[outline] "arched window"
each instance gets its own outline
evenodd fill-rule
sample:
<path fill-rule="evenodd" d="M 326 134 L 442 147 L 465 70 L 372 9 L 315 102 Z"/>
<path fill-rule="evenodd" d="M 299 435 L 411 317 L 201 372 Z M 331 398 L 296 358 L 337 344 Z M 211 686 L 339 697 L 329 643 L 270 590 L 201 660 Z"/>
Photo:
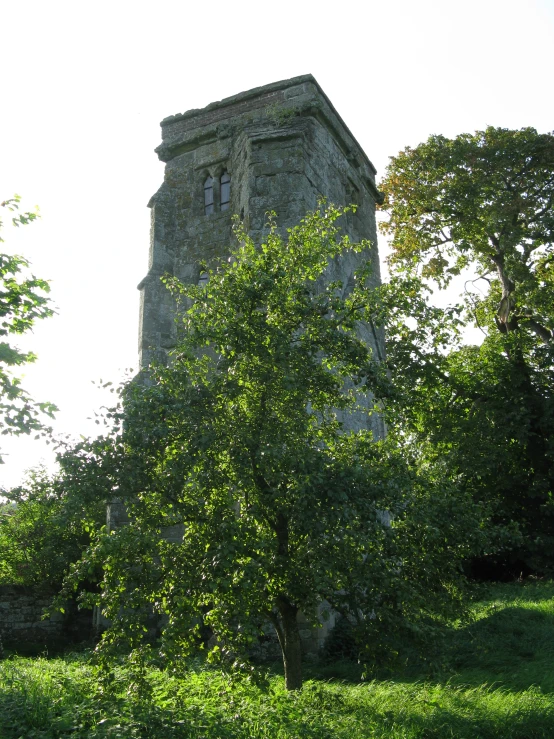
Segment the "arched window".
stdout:
<path fill-rule="evenodd" d="M 213 178 L 210 176 L 208 176 L 204 183 L 204 206 L 205 214 L 210 214 L 214 212 L 214 197 Z"/>
<path fill-rule="evenodd" d="M 229 208 L 230 200 L 230 190 L 231 178 L 228 172 L 224 172 L 220 179 L 220 210 L 223 211 L 227 210 Z"/>
<path fill-rule="evenodd" d="M 208 284 L 209 276 L 208 272 L 204 270 L 202 270 L 199 275 L 198 285 L 202 287 L 204 287 Z"/>

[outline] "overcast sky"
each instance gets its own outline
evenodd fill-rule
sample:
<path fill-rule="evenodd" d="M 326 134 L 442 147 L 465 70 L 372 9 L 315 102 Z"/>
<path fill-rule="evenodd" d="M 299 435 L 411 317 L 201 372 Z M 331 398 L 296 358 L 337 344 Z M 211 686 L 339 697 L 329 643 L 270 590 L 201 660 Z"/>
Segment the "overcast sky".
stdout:
<path fill-rule="evenodd" d="M 312 72 L 381 174 L 390 156 L 437 133 L 452 136 L 491 125 L 512 128 L 532 126 L 543 132 L 554 129 L 553 82 L 554 0 L 467 0 L 463 2 L 422 0 L 374 0 L 329 3 L 301 0 L 273 3 L 209 0 L 200 3 L 119 1 L 4 0 L 0 5 L 0 106 L 0 200 L 18 192 L 27 208 L 39 204 L 42 219 L 23 229 L 5 228 L 6 250 L 21 253 L 31 260 L 35 274 L 50 279 L 57 316 L 42 322 L 18 345 L 36 351 L 40 360 L 24 370 L 24 384 L 37 400 L 50 400 L 59 406 L 56 431 L 74 435 L 95 433 L 95 425 L 88 419 L 103 401 L 91 381 L 119 379 L 125 368 L 136 368 L 139 294 L 135 287 L 146 274 L 149 237 L 148 200 L 163 181 L 163 166 L 152 151 L 160 141 L 160 119 L 270 82 Z M 0 471 L 0 485 L 17 484 L 24 469 L 48 458 L 48 447 L 29 438 L 1 441 L 9 456 Z"/>

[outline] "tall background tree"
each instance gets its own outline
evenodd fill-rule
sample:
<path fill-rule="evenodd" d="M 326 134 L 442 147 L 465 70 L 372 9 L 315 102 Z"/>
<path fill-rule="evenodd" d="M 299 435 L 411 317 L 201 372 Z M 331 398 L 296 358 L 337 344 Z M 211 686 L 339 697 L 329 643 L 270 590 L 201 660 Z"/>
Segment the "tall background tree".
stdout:
<path fill-rule="evenodd" d="M 506 532 L 520 530 L 506 545 L 503 555 L 495 555 L 512 575 L 525 568 L 539 570 L 551 567 L 554 538 L 554 377 L 553 373 L 554 343 L 554 136 L 528 128 L 514 131 L 493 127 L 453 139 L 437 136 L 392 158 L 381 186 L 385 197 L 383 231 L 391 237 L 391 281 L 382 291 L 381 319 L 388 327 L 388 359 L 397 379 L 396 405 L 403 423 L 397 427 L 403 439 L 410 439 L 418 453 L 443 458 L 449 477 L 457 477 L 476 499 L 490 504 L 495 520 Z M 429 298 L 433 288 L 446 288 L 454 278 L 464 278 L 463 299 L 447 310 L 433 307 Z M 463 339 L 463 330 L 470 326 L 482 331 L 482 344 L 470 346 Z"/>

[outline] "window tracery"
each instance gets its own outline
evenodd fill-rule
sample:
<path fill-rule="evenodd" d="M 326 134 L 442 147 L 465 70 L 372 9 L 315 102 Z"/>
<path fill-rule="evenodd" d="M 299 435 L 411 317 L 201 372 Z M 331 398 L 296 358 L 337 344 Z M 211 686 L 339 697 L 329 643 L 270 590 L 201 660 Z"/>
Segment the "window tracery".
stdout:
<path fill-rule="evenodd" d="M 224 170 L 220 176 L 218 172 L 214 173 L 215 177 L 208 173 L 204 182 L 203 188 L 204 192 L 204 214 L 208 215 L 216 212 L 216 208 L 220 211 L 226 211 L 230 208 L 231 192 L 231 176 L 227 170 Z"/>
<path fill-rule="evenodd" d="M 224 211 L 228 209 L 230 204 L 230 194 L 231 178 L 228 172 L 226 171 L 221 175 L 220 182 L 220 210 Z"/>
<path fill-rule="evenodd" d="M 210 176 L 208 176 L 204 183 L 204 211 L 206 215 L 214 212 L 214 195 L 213 178 Z"/>

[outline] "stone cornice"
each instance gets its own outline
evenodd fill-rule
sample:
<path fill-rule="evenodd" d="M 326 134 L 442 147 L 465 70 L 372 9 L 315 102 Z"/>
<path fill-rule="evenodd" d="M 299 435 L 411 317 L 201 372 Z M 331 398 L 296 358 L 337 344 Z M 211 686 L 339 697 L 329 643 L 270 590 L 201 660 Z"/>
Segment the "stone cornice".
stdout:
<path fill-rule="evenodd" d="M 307 74 L 249 90 L 210 104 L 204 108 L 191 110 L 165 118 L 161 123 L 163 143 L 155 149 L 160 159 L 166 162 L 183 153 L 192 150 L 199 144 L 232 135 L 234 131 L 233 120 L 275 106 L 275 114 L 278 119 L 280 109 L 285 114 L 289 113 L 294 121 L 295 116 L 311 116 L 328 128 L 348 159 L 355 164 L 356 160 L 365 165 L 368 176 L 362 178 L 378 203 L 382 198 L 375 184 L 375 168 L 313 75 Z M 287 96 L 286 92 L 304 85 L 304 89 L 291 96 Z M 310 90 L 310 86 L 315 87 L 317 94 Z"/>

